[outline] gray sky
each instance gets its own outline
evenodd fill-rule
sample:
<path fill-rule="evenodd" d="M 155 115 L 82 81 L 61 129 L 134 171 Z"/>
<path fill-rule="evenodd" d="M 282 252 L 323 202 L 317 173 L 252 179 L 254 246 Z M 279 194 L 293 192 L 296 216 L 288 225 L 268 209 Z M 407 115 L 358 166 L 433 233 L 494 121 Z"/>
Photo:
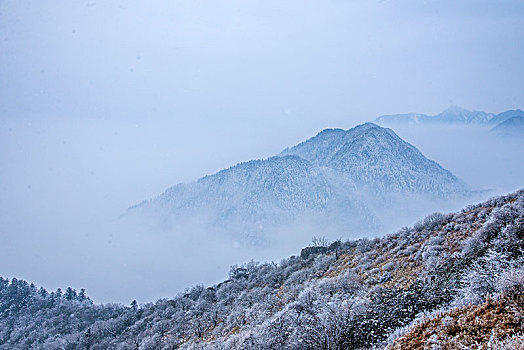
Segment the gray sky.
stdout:
<path fill-rule="evenodd" d="M 96 116 L 104 118 L 159 117 L 177 120 L 196 119 L 203 123 L 261 122 L 277 127 L 302 122 L 320 125 L 368 120 L 380 114 L 411 111 L 436 113 L 451 104 L 494 112 L 521 106 L 524 95 L 523 83 L 524 77 L 524 2 L 503 0 L 491 1 L 404 1 L 400 0 L 254 1 L 44 1 L 2 0 L 0 5 L 0 90 L 2 115 L 17 115 L 28 112 L 44 116 L 52 114 L 74 118 Z"/>
<path fill-rule="evenodd" d="M 0 275 L 28 279 L 51 288 L 69 286 L 84 287 L 99 300 L 127 301 L 132 295 L 120 295 L 106 283 L 111 278 L 116 291 L 121 286 L 119 265 L 104 279 L 102 265 L 93 266 L 90 243 L 104 246 L 107 256 L 114 254 L 105 236 L 92 240 L 89 235 L 94 224 L 111 220 L 133 204 L 156 195 L 174 183 L 189 181 L 245 160 L 271 156 L 327 127 L 349 128 L 380 115 L 415 111 L 434 115 L 452 104 L 492 112 L 524 107 L 524 1 L 372 1 L 245 0 L 219 1 L 42 1 L 0 0 Z M 475 135 L 461 141 L 470 162 L 460 161 L 452 144 L 443 148 L 430 138 L 434 133 L 417 134 L 407 131 L 401 134 L 427 154 L 475 186 L 513 189 L 521 185 L 522 172 L 511 165 L 507 155 L 513 144 L 508 143 L 486 158 L 474 150 Z M 159 292 L 134 290 L 145 301 L 174 289 L 170 284 Z M 142 275 L 162 276 L 163 260 Z M 494 182 L 506 173 L 511 175 L 503 186 Z M 474 178 L 485 169 L 491 170 L 485 178 Z M 482 159 L 495 160 L 499 166 L 491 167 Z M 130 284 L 137 289 L 144 280 L 137 280 Z M 202 280 L 197 279 L 184 279 L 185 285 Z M 456 141 L 462 138 L 458 133 L 451 137 Z"/>

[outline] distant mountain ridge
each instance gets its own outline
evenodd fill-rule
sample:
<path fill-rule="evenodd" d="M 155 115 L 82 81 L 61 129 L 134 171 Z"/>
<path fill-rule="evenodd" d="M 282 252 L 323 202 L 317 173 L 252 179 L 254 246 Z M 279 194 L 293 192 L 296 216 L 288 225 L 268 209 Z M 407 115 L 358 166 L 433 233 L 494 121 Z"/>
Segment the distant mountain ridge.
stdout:
<path fill-rule="evenodd" d="M 416 217 L 420 215 L 422 210 L 437 210 L 436 204 L 468 196 L 470 192 L 466 184 L 435 162 L 424 157 L 420 151 L 396 135 L 393 131 L 371 123 L 367 123 L 348 130 L 336 129 L 325 129 L 315 136 L 270 158 L 241 163 L 190 183 L 173 186 L 156 198 L 131 208 L 129 212 L 157 218 L 168 228 L 190 218 L 206 227 L 219 228 L 223 231 L 254 242 L 264 241 L 267 232 L 281 232 L 299 225 L 301 230 L 309 229 L 326 235 L 379 232 L 389 225 L 385 222 L 407 212 Z"/>
<path fill-rule="evenodd" d="M 496 125 L 505 121 L 515 116 L 519 116 L 524 117 L 524 111 L 518 109 L 514 110 L 510 110 L 497 114 L 480 111 L 472 111 L 456 106 L 452 106 L 438 114 L 433 116 L 422 114 L 414 113 L 387 115 L 381 116 L 375 119 L 375 122 L 381 125 L 389 125 L 408 124 L 412 125 L 427 124 L 449 124 L 453 125 L 462 124 L 485 125 Z"/>
<path fill-rule="evenodd" d="M 491 133 L 501 136 L 524 136 L 524 116 L 514 116 L 502 122 L 496 126 L 492 129 L 491 128 Z"/>

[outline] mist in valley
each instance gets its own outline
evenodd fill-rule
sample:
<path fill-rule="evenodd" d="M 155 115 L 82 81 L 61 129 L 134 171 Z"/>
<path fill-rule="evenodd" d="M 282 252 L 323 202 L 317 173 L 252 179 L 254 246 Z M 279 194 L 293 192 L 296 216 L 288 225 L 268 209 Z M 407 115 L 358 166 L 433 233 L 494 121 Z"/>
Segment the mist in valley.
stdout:
<path fill-rule="evenodd" d="M 417 126 L 390 126 L 394 131 L 405 140 L 415 145 L 427 157 L 434 160 L 463 180 L 474 189 L 481 190 L 491 190 L 492 195 L 507 193 L 521 188 L 524 184 L 524 137 L 508 137 L 496 135 L 491 132 L 492 126 L 464 125 L 419 125 Z"/>
<path fill-rule="evenodd" d="M 265 245 L 256 245 L 240 240 L 229 232 L 204 227 L 196 217 L 191 224 L 169 228 L 124 219 L 127 208 L 145 199 L 152 198 L 178 182 L 189 182 L 242 160 L 267 157 L 291 145 L 293 135 L 281 135 L 281 139 L 268 137 L 266 144 L 256 139 L 234 135 L 238 144 L 224 143 L 222 136 L 213 136 L 212 130 L 198 129 L 198 137 L 215 141 L 214 147 L 191 142 L 192 135 L 163 120 L 143 125 L 127 122 L 84 120 L 80 123 L 64 119 L 4 120 L 1 128 L 2 160 L 10 167 L 2 167 L 1 236 L 1 265 L 6 274 L 36 281 L 51 289 L 72 285 L 77 288 L 86 288 L 95 301 L 117 301 L 127 303 L 134 299 L 144 302 L 175 294 L 194 284 L 213 284 L 227 278 L 230 266 L 250 261 L 278 261 L 286 256 L 299 254 L 300 249 L 310 244 L 313 236 L 323 236 L 330 240 L 360 238 L 370 234 L 343 232 L 302 224 L 271 232 Z M 393 128 L 402 137 L 415 145 L 426 155 L 454 173 L 475 189 L 490 189 L 492 195 L 517 189 L 523 185 L 523 139 L 497 139 L 482 129 L 471 127 L 423 127 Z M 370 236 L 376 236 L 413 223 L 424 216 L 406 214 L 405 218 L 394 217 L 388 229 Z M 438 208 L 448 212 L 468 203 L 457 203 L 454 207 Z"/>
<path fill-rule="evenodd" d="M 351 128 L 385 114 L 408 112 L 436 113 L 453 104 L 495 113 L 524 106 L 522 56 L 524 35 L 521 2 L 507 0 L 505 4 L 443 1 L 439 7 L 431 3 L 414 5 L 405 1 L 251 2 L 158 1 L 145 5 L 138 2 L 77 3 L 1 1 L 0 6 L 0 276 L 23 278 L 51 290 L 61 287 L 85 288 L 95 302 L 145 302 L 174 295 L 195 284 L 209 285 L 227 279 L 230 266 L 254 260 L 277 260 L 299 252 L 317 235 L 331 240 L 378 236 L 411 224 L 435 210 L 449 211 L 461 208 L 466 202 L 392 217 L 381 230 L 374 232 L 338 232 L 309 225 L 308 221 L 270 232 L 264 245 L 252 245 L 224 232 L 200 225 L 198 218 L 176 227 L 165 228 L 125 219 L 128 207 L 155 197 L 173 185 L 191 182 L 243 161 L 271 157 L 329 127 Z M 474 190 L 492 190 L 484 196 L 506 193 L 524 186 L 524 139 L 496 137 L 486 128 L 469 126 L 392 126 L 398 135 L 467 183 Z"/>

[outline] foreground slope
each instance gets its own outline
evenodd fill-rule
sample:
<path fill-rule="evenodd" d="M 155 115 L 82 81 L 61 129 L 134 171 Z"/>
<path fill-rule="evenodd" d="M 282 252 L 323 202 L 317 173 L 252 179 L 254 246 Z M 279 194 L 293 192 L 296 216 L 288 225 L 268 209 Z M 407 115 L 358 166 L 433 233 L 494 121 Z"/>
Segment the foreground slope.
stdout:
<path fill-rule="evenodd" d="M 304 248 L 300 255 L 283 260 L 279 263 L 252 263 L 232 267 L 228 280 L 210 287 L 196 286 L 175 297 L 139 306 L 95 305 L 72 290 L 48 293 L 19 280 L 0 280 L 0 349 L 27 348 L 54 349 L 374 349 L 422 349 L 430 347 L 448 349 L 518 349 L 524 346 L 524 264 L 524 189 L 516 193 L 496 198 L 451 214 L 433 214 L 413 226 L 382 238 L 334 243 Z"/>
<path fill-rule="evenodd" d="M 169 228 L 191 218 L 207 229 L 221 229 L 225 233 L 256 242 L 264 241 L 271 232 L 299 231 L 301 227 L 311 227 L 308 237 L 319 232 L 332 237 L 382 232 L 384 228 L 399 227 L 402 220 L 414 220 L 424 213 L 448 207 L 453 200 L 462 201 L 471 194 L 467 186 L 450 172 L 435 162 L 428 159 L 412 145 L 404 141 L 391 130 L 371 123 L 366 123 L 349 130 L 335 129 L 324 130 L 314 137 L 273 157 L 241 163 L 212 175 L 204 177 L 193 183 L 175 185 L 153 200 L 144 202 L 130 210 L 129 215 L 141 216 L 161 222 Z"/>

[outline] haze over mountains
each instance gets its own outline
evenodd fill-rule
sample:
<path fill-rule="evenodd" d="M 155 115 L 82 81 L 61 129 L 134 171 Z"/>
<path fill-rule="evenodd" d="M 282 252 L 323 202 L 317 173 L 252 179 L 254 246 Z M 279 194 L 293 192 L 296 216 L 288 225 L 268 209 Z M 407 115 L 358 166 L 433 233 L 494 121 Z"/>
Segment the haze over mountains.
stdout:
<path fill-rule="evenodd" d="M 432 116 L 424 114 L 414 113 L 386 115 L 375 118 L 375 122 L 381 125 L 386 125 L 409 124 L 415 125 L 420 124 L 440 124 L 463 125 L 471 124 L 474 125 L 484 125 L 495 126 L 513 117 L 517 116 L 524 117 L 524 111 L 518 109 L 514 110 L 510 110 L 497 114 L 480 111 L 472 111 L 456 106 L 452 106 L 437 115 Z"/>
<path fill-rule="evenodd" d="M 336 129 L 326 129 L 309 139 L 270 158 L 241 163 L 192 183 L 173 186 L 155 199 L 143 202 L 131 208 L 127 216 L 146 218 L 158 226 L 170 229 L 182 225 L 195 225 L 202 228 L 217 230 L 238 240 L 261 245 L 278 241 L 289 231 L 298 232 L 310 237 L 314 234 L 332 238 L 374 234 L 406 225 L 422 215 L 441 209 L 447 209 L 462 204 L 474 194 L 465 183 L 435 162 L 426 158 L 416 147 L 404 141 L 391 130 L 372 123 L 367 123 L 348 130 Z"/>
<path fill-rule="evenodd" d="M 494 134 L 500 136 L 513 136 L 520 137 L 524 136 L 524 116 L 514 116 L 495 126 L 491 131 Z"/>
<path fill-rule="evenodd" d="M 329 209 L 342 202 L 338 212 L 315 207 L 306 200 L 307 209 L 299 208 L 276 223 L 266 218 L 262 229 L 251 221 L 232 222 L 222 226 L 216 223 L 221 217 L 205 210 L 210 204 L 205 202 L 200 208 L 186 209 L 183 222 L 177 221 L 173 211 L 163 207 L 148 217 L 158 226 L 123 225 L 112 221 L 131 204 L 153 196 L 174 184 L 198 178 L 201 174 L 214 174 L 220 169 L 244 159 L 264 159 L 251 163 L 269 171 L 268 163 L 274 164 L 273 171 L 259 177 L 283 176 L 284 160 L 270 162 L 265 158 L 274 155 L 298 156 L 282 150 L 315 135 L 327 125 L 342 125 L 346 130 L 356 124 L 349 119 L 344 123 L 327 121 L 311 128 L 284 129 L 272 128 L 274 137 L 268 132 L 255 139 L 250 133 L 222 134 L 204 127 L 198 132 L 179 133 L 180 125 L 173 123 L 129 123 L 125 125 L 109 122 L 62 124 L 47 120 L 31 123 L 3 121 L 4 128 L 0 130 L 4 163 L 10 166 L 2 168 L 1 224 L 3 231 L 0 262 L 4 269 L 4 276 L 15 276 L 31 280 L 52 289 L 68 284 L 78 288 L 86 288 L 95 301 L 119 301 L 128 303 L 134 298 L 142 302 L 169 295 L 190 285 L 214 283 L 224 278 L 230 265 L 253 259 L 259 261 L 277 260 L 292 254 L 309 243 L 313 236 L 325 236 L 329 239 L 353 239 L 393 231 L 402 226 L 410 225 L 432 211 L 448 212 L 457 206 L 437 200 L 416 201 L 423 196 L 406 193 L 404 202 L 391 200 L 394 204 L 388 205 L 386 199 L 354 193 L 348 175 L 340 185 L 341 171 L 318 164 L 309 165 L 304 151 L 294 163 L 305 164 L 303 178 L 298 183 L 308 180 L 313 172 L 321 175 L 311 183 L 321 194 L 328 192 Z M 396 126 L 392 129 L 402 139 L 415 146 L 427 158 L 434 160 L 475 189 L 493 189 L 500 195 L 523 187 L 523 138 L 492 137 L 488 126 L 478 127 L 469 124 L 448 126 L 429 124 L 422 127 Z M 360 220 L 367 217 L 372 230 L 359 230 Z M 259 196 L 261 209 L 273 197 Z M 360 214 L 351 214 L 350 204 L 360 208 Z M 325 141 L 318 137 L 307 143 L 319 145 Z M 285 210 L 267 211 L 275 218 Z M 341 145 L 332 143 L 334 156 Z M 248 199 L 243 186 L 237 191 Z M 339 130 L 325 135 L 345 134 Z M 343 138 L 333 137 L 342 144 Z M 207 181 L 219 178 L 212 175 Z"/>
<path fill-rule="evenodd" d="M 179 133 L 180 125 L 173 123 L 128 123 L 124 125 L 107 122 L 64 124 L 43 120 L 29 124 L 22 121 L 2 124 L 3 163 L 10 165 L 3 168 L 0 224 L 3 229 L 0 263 L 4 268 L 4 275 L 21 277 L 54 289 L 67 283 L 77 288 L 85 287 L 95 301 L 146 301 L 161 297 L 195 284 L 215 283 L 225 276 L 230 265 L 251 260 L 263 261 L 276 260 L 289 255 L 308 244 L 313 236 L 325 236 L 329 239 L 349 239 L 372 236 L 412 224 L 428 213 L 436 211 L 448 212 L 459 206 L 408 192 L 399 192 L 400 200 L 363 195 L 353 187 L 356 180 L 341 171 L 326 156 L 313 165 L 302 148 L 284 151 L 286 146 L 298 145 L 324 128 L 273 129 L 274 138 L 269 131 L 254 139 L 250 133 L 224 135 L 205 128 L 198 133 Z M 258 206 L 250 210 L 268 214 L 254 224 L 254 215 L 243 221 L 232 221 L 220 226 L 221 216 L 209 209 L 214 193 L 204 198 L 200 208 L 186 208 L 180 222 L 168 206 L 148 206 L 147 218 L 157 226 L 112 221 L 132 204 L 153 196 L 182 181 L 181 188 L 197 188 L 189 182 L 203 174 L 213 174 L 204 183 L 219 179 L 217 171 L 242 159 L 263 159 L 250 164 L 261 171 L 260 180 L 287 176 L 294 179 L 292 197 L 297 201 L 298 188 L 306 189 L 306 180 L 320 194 L 329 194 L 323 207 L 309 202 L 312 196 L 302 200 L 306 207 L 292 209 L 289 214 L 275 205 L 267 205 L 274 198 L 264 192 L 270 183 L 259 184 Z M 436 161 L 474 189 L 493 189 L 498 193 L 507 193 L 523 186 L 523 150 L 521 138 L 503 138 L 490 136 L 489 127 L 459 126 L 440 126 L 430 124 L 423 127 L 394 127 L 395 134 L 417 148 L 425 157 Z M 346 131 L 334 130 L 312 138 L 306 144 L 320 146 L 324 134 L 333 138 L 330 150 L 333 157 L 343 145 Z M 245 199 L 237 209 L 245 208 L 251 194 L 247 193 L 248 182 L 240 182 L 238 191 Z M 302 179 L 282 172 L 292 162 L 303 171 Z M 346 123 L 327 121 L 321 125 L 342 125 L 345 130 L 357 124 L 348 119 Z M 300 157 L 290 163 L 283 155 Z M 240 217 L 239 211 L 231 211 L 230 218 Z M 248 165 L 239 166 L 235 170 L 240 174 Z M 228 204 L 214 199 L 215 206 Z M 139 211 L 130 211 L 127 216 L 135 216 Z M 227 169 L 220 176 L 233 174 Z M 384 157 L 392 162 L 396 156 Z M 396 197 L 391 190 L 386 195 Z M 57 247 L 69 247 L 57 252 Z M 268 161 L 273 154 L 279 157 Z M 19 149 L 19 141 L 26 145 Z M 255 182 L 254 176 L 245 178 Z"/>
<path fill-rule="evenodd" d="M 308 349 L 427 349 L 428 343 L 437 349 L 484 349 L 511 350 L 522 349 L 524 322 L 524 189 L 518 192 L 466 207 L 460 212 L 428 216 L 413 226 L 381 238 L 342 241 L 306 247 L 300 253 L 283 259 L 278 263 L 250 263 L 232 266 L 228 277 L 219 283 L 194 286 L 175 296 L 140 305 L 135 301 L 128 306 L 113 304 L 94 304 L 83 289 L 78 293 L 74 288 L 47 290 L 16 278 L 7 279 L 0 277 L 0 349 L 94 349 L 146 350 L 169 349 L 252 350 L 279 349 L 299 350 Z"/>

